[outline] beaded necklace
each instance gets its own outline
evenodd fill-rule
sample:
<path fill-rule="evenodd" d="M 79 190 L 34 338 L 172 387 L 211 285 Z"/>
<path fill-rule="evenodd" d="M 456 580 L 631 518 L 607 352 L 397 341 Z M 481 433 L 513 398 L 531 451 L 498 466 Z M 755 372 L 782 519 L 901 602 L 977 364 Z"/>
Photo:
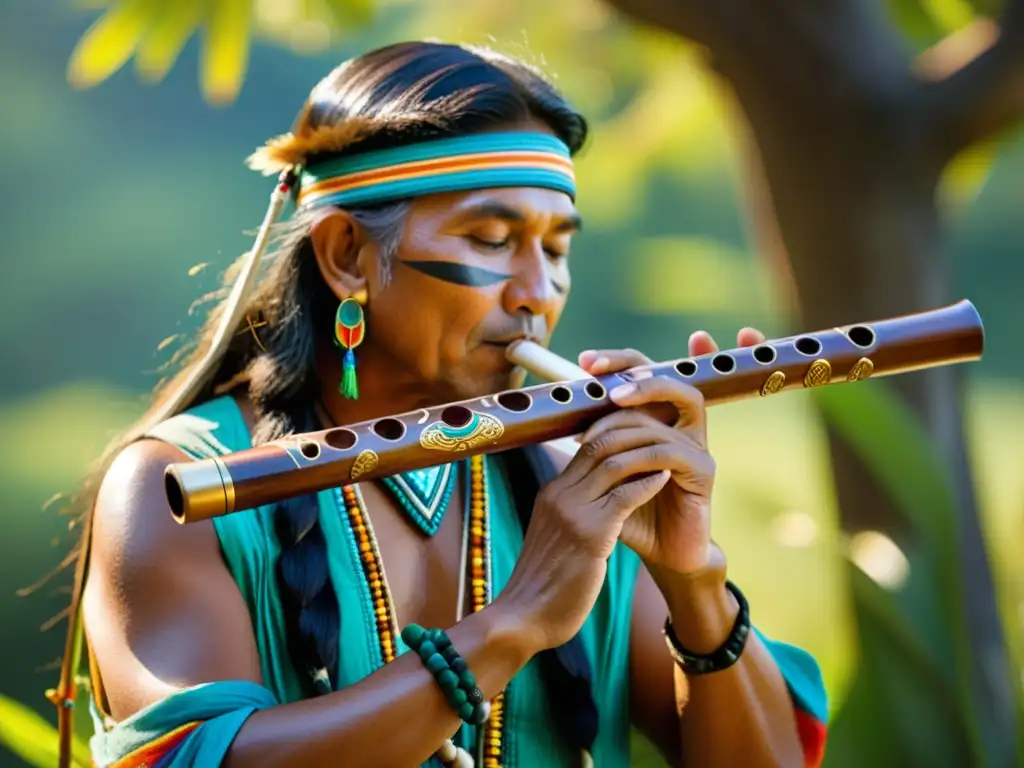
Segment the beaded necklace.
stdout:
<path fill-rule="evenodd" d="M 457 621 L 462 618 L 465 601 L 465 582 L 468 570 L 470 574 L 471 611 L 476 612 L 483 609 L 492 599 L 492 571 L 491 564 L 489 483 L 483 456 L 474 456 L 467 460 L 469 479 L 460 573 Z M 340 490 L 348 523 L 355 539 L 363 572 L 371 597 L 380 654 L 385 665 L 396 658 L 396 643 L 400 633 L 384 566 L 363 497 L 357 485 L 346 485 Z M 485 768 L 498 768 L 502 766 L 504 739 L 504 705 L 507 689 L 498 694 L 492 702 L 490 718 L 480 727 L 477 743 L 477 758 Z"/>

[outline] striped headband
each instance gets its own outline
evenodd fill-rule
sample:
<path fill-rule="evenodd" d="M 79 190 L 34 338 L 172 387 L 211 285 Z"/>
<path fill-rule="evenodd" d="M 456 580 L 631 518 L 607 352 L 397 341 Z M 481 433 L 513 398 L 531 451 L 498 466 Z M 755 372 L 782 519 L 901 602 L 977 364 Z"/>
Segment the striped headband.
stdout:
<path fill-rule="evenodd" d="M 490 134 L 479 134 L 424 142 L 325 161 L 301 171 L 298 201 L 299 208 L 376 204 L 421 195 L 496 187 L 525 186 L 542 187 L 564 192 L 574 199 L 576 192 L 574 172 L 569 148 L 562 141 L 547 134 L 513 132 Z"/>

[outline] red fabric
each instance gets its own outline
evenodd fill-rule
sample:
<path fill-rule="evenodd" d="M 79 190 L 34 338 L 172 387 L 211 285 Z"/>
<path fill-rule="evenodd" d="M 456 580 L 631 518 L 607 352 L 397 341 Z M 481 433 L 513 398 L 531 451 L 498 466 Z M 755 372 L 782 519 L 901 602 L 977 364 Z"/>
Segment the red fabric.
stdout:
<path fill-rule="evenodd" d="M 820 768 L 823 760 L 827 735 L 827 726 L 808 713 L 799 708 L 795 708 L 797 726 L 800 740 L 803 747 L 805 768 Z"/>

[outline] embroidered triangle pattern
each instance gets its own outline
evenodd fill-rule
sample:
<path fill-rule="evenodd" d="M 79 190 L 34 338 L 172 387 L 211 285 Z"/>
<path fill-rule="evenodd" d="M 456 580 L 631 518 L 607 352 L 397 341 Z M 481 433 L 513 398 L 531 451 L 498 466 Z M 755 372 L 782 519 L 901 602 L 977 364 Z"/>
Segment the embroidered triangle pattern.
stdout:
<path fill-rule="evenodd" d="M 392 494 L 415 526 L 429 536 L 433 536 L 441 524 L 455 486 L 456 474 L 454 464 L 447 464 L 442 466 L 416 470 L 382 479 L 382 483 Z"/>

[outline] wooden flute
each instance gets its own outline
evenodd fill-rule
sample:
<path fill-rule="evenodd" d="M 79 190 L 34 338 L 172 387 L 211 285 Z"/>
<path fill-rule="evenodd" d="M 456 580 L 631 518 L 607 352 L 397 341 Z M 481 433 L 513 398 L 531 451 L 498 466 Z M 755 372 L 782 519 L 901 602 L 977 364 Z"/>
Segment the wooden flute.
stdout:
<path fill-rule="evenodd" d="M 867 379 L 981 359 L 985 345 L 982 319 L 971 301 L 964 300 L 937 309 L 768 341 L 759 345 L 649 365 L 596 377 L 540 346 L 524 340 L 508 347 L 509 360 L 550 383 L 293 436 L 222 456 L 170 465 L 165 472 L 165 489 L 171 512 L 177 522 L 188 523 L 275 503 L 291 497 L 441 464 L 478 454 L 497 452 L 580 434 L 597 420 L 619 409 L 607 394 L 616 386 L 651 376 L 667 376 L 684 380 L 700 391 L 707 406 L 767 396 L 778 392 Z"/>

